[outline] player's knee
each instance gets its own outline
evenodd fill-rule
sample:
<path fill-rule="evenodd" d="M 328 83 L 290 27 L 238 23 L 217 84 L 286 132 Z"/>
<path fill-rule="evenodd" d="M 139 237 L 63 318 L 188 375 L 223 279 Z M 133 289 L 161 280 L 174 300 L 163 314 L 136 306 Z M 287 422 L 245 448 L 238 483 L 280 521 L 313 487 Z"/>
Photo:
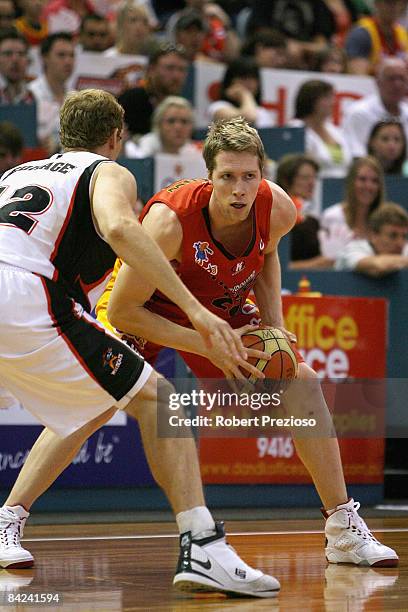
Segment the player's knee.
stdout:
<path fill-rule="evenodd" d="M 299 367 L 297 379 L 314 381 L 318 379 L 317 372 L 304 362 L 299 363 Z"/>
<path fill-rule="evenodd" d="M 169 397 L 174 391 L 173 385 L 161 375 L 154 370 L 143 387 L 127 406 L 125 410 L 129 415 L 137 419 L 141 417 L 142 413 L 146 414 L 146 411 L 157 413 L 157 409 L 163 412 L 169 410 Z"/>

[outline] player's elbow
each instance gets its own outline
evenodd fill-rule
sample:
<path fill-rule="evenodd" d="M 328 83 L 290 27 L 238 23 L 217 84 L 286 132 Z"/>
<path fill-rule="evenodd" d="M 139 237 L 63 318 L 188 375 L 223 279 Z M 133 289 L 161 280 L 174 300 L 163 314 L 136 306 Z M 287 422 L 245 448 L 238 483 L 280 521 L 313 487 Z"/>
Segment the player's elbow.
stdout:
<path fill-rule="evenodd" d="M 118 218 L 110 221 L 102 228 L 102 233 L 104 238 L 112 247 L 116 251 L 115 246 L 122 243 L 124 241 L 126 233 L 126 223 L 124 219 Z"/>
<path fill-rule="evenodd" d="M 124 329 L 124 325 L 128 320 L 126 310 L 117 300 L 111 298 L 109 301 L 107 311 L 107 317 L 109 322 L 112 326 L 118 330 L 123 331 L 127 331 Z"/>

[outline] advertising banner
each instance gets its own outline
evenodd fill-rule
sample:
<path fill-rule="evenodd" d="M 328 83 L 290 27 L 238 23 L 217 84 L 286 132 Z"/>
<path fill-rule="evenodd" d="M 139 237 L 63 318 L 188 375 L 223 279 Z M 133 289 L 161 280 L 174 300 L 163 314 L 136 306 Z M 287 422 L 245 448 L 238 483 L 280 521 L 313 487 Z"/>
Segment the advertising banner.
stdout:
<path fill-rule="evenodd" d="M 386 300 L 374 298 L 320 297 L 289 296 L 282 296 L 286 328 L 296 334 L 298 347 L 306 363 L 316 370 L 320 380 L 381 379 L 386 376 Z M 200 461 L 204 483 L 230 483 L 237 484 L 257 483 L 304 484 L 311 483 L 311 479 L 296 453 L 292 438 L 287 435 L 267 437 L 263 431 L 262 436 L 249 438 L 200 438 Z M 349 484 L 378 484 L 383 483 L 384 437 L 366 437 L 359 439 L 345 437 L 349 426 L 357 430 L 361 416 L 352 411 L 347 416 L 339 419 L 336 423 L 346 479 Z"/>
<path fill-rule="evenodd" d="M 282 126 L 293 118 L 295 97 L 299 88 L 305 81 L 318 78 L 327 81 L 334 86 L 336 94 L 336 102 L 333 120 L 337 124 L 341 124 L 345 107 L 350 103 L 364 96 L 373 94 L 376 90 L 374 78 L 363 76 L 328 74 L 317 74 L 312 72 L 289 70 L 261 69 L 262 95 L 262 105 L 271 111 L 275 126 Z M 225 67 L 221 64 L 215 64 L 203 62 L 195 62 L 195 87 L 194 104 L 196 111 L 196 127 L 205 128 L 209 122 L 207 110 L 210 103 L 218 98 L 219 84 L 223 77 Z"/>

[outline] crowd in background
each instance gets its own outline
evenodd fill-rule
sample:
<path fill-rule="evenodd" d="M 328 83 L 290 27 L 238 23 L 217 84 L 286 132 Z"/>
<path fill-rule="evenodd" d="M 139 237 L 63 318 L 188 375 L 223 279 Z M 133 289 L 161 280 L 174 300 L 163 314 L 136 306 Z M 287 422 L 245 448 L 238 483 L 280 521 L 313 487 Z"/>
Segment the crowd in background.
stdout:
<path fill-rule="evenodd" d="M 124 156 L 138 159 L 162 153 L 200 155 L 200 143 L 194 140 L 194 107 L 183 95 L 193 61 L 222 63 L 226 67 L 215 98 L 208 108 L 208 122 L 242 115 L 258 129 L 276 126 L 275 116 L 263 104 L 260 70 L 264 68 L 312 71 L 298 89 L 289 126 L 305 128 L 305 150 L 273 161 L 272 178 L 289 192 L 299 213 L 292 235 L 292 267 L 353 269 L 377 276 L 408 266 L 406 243 L 408 228 L 407 202 L 387 203 L 384 185 L 384 175 L 407 176 L 408 101 L 408 0 L 220 0 L 216 2 L 201 0 L 0 0 L 0 119 L 2 105 L 36 104 L 38 144 L 45 156 L 59 151 L 59 110 L 69 87 L 78 52 L 91 52 L 107 58 L 129 55 L 146 57 L 142 74 L 126 75 L 117 96 L 125 111 Z M 336 88 L 325 78 L 329 73 L 373 76 L 377 92 L 347 105 L 341 127 L 333 122 Z M 6 122 L 0 122 L 0 173 L 19 162 L 23 153 L 23 139 L 18 127 Z M 345 179 L 345 199 L 321 212 L 313 205 L 317 179 L 323 177 L 340 177 Z M 30 67 L 36 60 L 41 67 L 35 79 L 29 79 Z M 374 265 L 371 260 L 378 255 L 388 257 L 385 263 Z M 391 240 L 375 239 L 387 230 Z"/>

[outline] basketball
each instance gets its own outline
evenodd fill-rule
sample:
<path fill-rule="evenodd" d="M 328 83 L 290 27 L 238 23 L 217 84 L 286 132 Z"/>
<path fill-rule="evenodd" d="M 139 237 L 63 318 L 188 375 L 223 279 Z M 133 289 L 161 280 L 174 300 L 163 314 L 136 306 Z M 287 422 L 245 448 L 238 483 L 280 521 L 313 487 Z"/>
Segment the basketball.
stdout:
<path fill-rule="evenodd" d="M 290 344 L 280 329 L 265 326 L 245 334 L 241 338 L 243 343 L 246 348 L 250 348 L 269 353 L 271 357 L 270 361 L 248 357 L 249 362 L 264 373 L 265 380 L 256 379 L 253 375 L 248 374 L 248 380 L 252 383 L 258 383 L 265 384 L 266 380 L 271 379 L 272 383 L 278 380 L 289 380 L 293 379 L 297 376 L 298 368 L 298 364 L 296 356 Z"/>

